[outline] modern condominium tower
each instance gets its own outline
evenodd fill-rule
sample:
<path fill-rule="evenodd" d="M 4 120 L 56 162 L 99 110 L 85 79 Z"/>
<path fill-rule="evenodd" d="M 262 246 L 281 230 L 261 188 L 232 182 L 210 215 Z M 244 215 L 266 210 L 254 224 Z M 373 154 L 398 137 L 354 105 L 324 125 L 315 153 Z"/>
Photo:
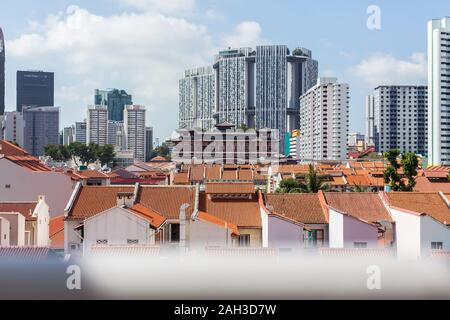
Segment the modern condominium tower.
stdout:
<path fill-rule="evenodd" d="M 428 22 L 428 165 L 450 165 L 450 17 L 446 17 L 442 19 L 432 20 Z"/>
<path fill-rule="evenodd" d="M 255 61 L 254 56 L 255 52 L 250 48 L 230 49 L 220 51 L 216 57 L 214 66 L 216 87 L 215 88 L 215 96 L 214 117 L 217 123 L 232 123 L 238 128 L 244 125 L 250 127 L 254 127 L 255 94 L 255 82 L 254 78 L 255 72 Z"/>
<path fill-rule="evenodd" d="M 145 120 L 146 111 L 144 106 L 136 105 L 125 106 L 124 117 L 124 127 L 126 146 L 127 149 L 134 152 L 134 158 L 141 161 L 145 161 L 146 147 L 146 118 Z"/>
<path fill-rule="evenodd" d="M 427 153 L 427 86 L 397 85 L 387 85 L 375 88 L 373 99 L 373 125 L 374 139 L 376 151 L 381 152 L 386 152 L 392 149 L 399 149 L 401 153 L 408 152 L 412 152 L 423 155 Z"/>
<path fill-rule="evenodd" d="M 367 96 L 366 97 L 366 134 L 365 138 L 366 140 L 366 144 L 369 146 L 375 146 L 375 126 L 374 122 L 375 104 L 375 100 L 373 95 L 369 95 Z"/>
<path fill-rule="evenodd" d="M 88 106 L 87 115 L 87 132 L 86 143 L 88 144 L 92 142 L 100 145 L 104 145 L 108 142 L 107 138 L 108 134 L 108 110 L 106 106 L 98 105 L 93 106 Z"/>
<path fill-rule="evenodd" d="M 5 48 L 3 32 L 1 28 L 0 29 L 0 115 L 4 115 L 5 105 Z"/>
<path fill-rule="evenodd" d="M 87 140 L 87 125 L 86 120 L 82 122 L 75 122 L 75 141 L 78 142 L 85 144 L 86 144 Z"/>
<path fill-rule="evenodd" d="M 179 81 L 179 128 L 200 128 L 204 130 L 208 130 L 212 128 L 214 124 L 213 117 L 214 98 L 215 86 L 215 78 L 213 68 L 208 66 L 185 71 L 185 77 Z"/>
<path fill-rule="evenodd" d="M 315 86 L 307 91 L 300 99 L 300 160 L 307 162 L 319 160 L 343 160 L 347 159 L 348 124 L 349 94 L 349 86 L 346 84 L 338 83 L 336 78 L 320 78 Z"/>

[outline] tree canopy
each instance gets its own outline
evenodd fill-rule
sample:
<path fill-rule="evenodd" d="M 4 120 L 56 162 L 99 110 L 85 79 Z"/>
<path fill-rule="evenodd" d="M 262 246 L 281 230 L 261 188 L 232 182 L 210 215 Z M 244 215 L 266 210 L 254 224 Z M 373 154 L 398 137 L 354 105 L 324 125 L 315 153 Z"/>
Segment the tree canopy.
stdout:
<path fill-rule="evenodd" d="M 394 191 L 404 191 L 408 192 L 413 191 L 416 184 L 415 178 L 417 175 L 417 171 L 419 163 L 418 157 L 415 153 L 411 152 L 407 152 L 400 156 L 400 152 L 397 148 L 384 153 L 384 158 L 390 163 L 384 172 L 384 180 L 390 187 Z M 397 171 L 403 166 L 403 173 L 407 180 L 407 185 L 402 178 L 402 175 Z"/>
<path fill-rule="evenodd" d="M 313 164 L 309 164 L 308 171 L 304 178 L 304 182 L 300 182 L 294 179 L 287 179 L 280 182 L 280 186 L 277 192 L 280 193 L 316 193 L 321 190 L 325 191 L 329 189 L 329 185 L 323 182 L 323 180 L 318 174 L 316 169 L 315 169 Z"/>
<path fill-rule="evenodd" d="M 114 146 L 112 145 L 105 145 L 101 146 L 92 142 L 88 145 L 78 142 L 74 142 L 67 146 L 61 145 L 49 145 L 44 148 L 44 155 L 51 157 L 55 161 L 65 162 L 71 159 L 74 161 L 77 166 L 81 164 L 88 164 L 99 160 L 102 165 L 108 165 L 113 163 L 115 157 Z"/>

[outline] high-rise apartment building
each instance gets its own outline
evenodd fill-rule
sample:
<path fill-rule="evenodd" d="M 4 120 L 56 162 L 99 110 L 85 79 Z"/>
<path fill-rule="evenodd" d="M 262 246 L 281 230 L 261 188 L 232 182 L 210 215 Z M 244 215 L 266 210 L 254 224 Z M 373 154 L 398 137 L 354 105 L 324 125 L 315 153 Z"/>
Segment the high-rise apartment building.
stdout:
<path fill-rule="evenodd" d="M 428 165 L 450 165 L 450 16 L 445 18 L 432 20 L 428 22 Z"/>
<path fill-rule="evenodd" d="M 254 57 L 255 53 L 251 48 L 242 48 L 234 49 L 230 48 L 219 52 L 215 59 L 215 63 L 213 67 L 215 72 L 215 95 L 214 116 L 217 123 L 222 123 L 227 122 L 236 125 L 238 128 L 243 125 L 250 127 L 254 127 L 255 92 L 255 61 Z"/>
<path fill-rule="evenodd" d="M 348 130 L 349 88 L 348 84 L 338 83 L 336 78 L 320 78 L 315 86 L 308 90 L 300 99 L 300 160 L 304 161 L 327 160 L 345 160 L 347 157 L 347 144 Z"/>
<path fill-rule="evenodd" d="M 402 152 L 414 152 L 418 154 L 425 155 L 427 152 L 427 86 L 392 85 L 375 87 L 373 102 L 374 126 L 368 130 L 374 131 L 375 149 L 379 152 L 385 152 L 394 149 L 398 149 Z"/>
<path fill-rule="evenodd" d="M 50 72 L 36 71 L 17 71 L 17 111 L 22 111 L 22 106 L 43 107 L 54 106 L 54 73 Z"/>
<path fill-rule="evenodd" d="M 15 111 L 10 112 L 5 112 L 3 116 L 0 116 L 0 140 L 5 140 L 15 142 L 22 147 L 24 146 L 24 132 L 25 124 L 22 113 Z"/>
<path fill-rule="evenodd" d="M 87 135 L 86 140 L 87 144 L 92 142 L 100 145 L 104 145 L 108 142 L 107 138 L 108 134 L 108 110 L 106 106 L 97 105 L 93 106 L 88 106 L 87 115 Z"/>
<path fill-rule="evenodd" d="M 146 127 L 146 160 L 150 160 L 148 157 L 150 153 L 153 149 L 153 127 Z"/>
<path fill-rule="evenodd" d="M 50 144 L 59 144 L 59 123 L 60 107 L 31 107 L 23 106 L 22 113 L 25 124 L 24 133 L 24 148 L 31 154 L 35 156 L 42 156 L 44 153 L 44 148 Z"/>
<path fill-rule="evenodd" d="M 146 111 L 144 106 L 136 105 L 125 106 L 124 117 L 124 128 L 126 144 L 126 149 L 134 152 L 134 158 L 141 161 L 145 161 L 146 147 L 146 127 L 145 125 L 146 121 L 145 117 L 146 115 Z"/>
<path fill-rule="evenodd" d="M 213 117 L 213 113 L 215 85 L 215 77 L 212 67 L 202 67 L 185 71 L 185 77 L 179 81 L 179 128 L 200 128 L 204 130 L 207 130 L 212 128 L 214 124 Z"/>
<path fill-rule="evenodd" d="M 108 141 L 107 143 L 114 146 L 115 148 L 119 150 L 123 150 L 125 146 L 125 142 L 124 123 L 121 121 L 116 121 L 108 120 Z"/>
<path fill-rule="evenodd" d="M 85 144 L 86 144 L 87 140 L 87 124 L 86 120 L 82 122 L 75 122 L 75 141 L 78 142 Z"/>
<path fill-rule="evenodd" d="M 3 32 L 1 26 L 0 28 L 0 115 L 3 115 L 5 110 L 5 48 L 4 37 Z"/>
<path fill-rule="evenodd" d="M 67 127 L 63 128 L 62 135 L 62 144 L 67 146 L 74 142 L 75 142 L 75 126 L 74 125 Z"/>
<path fill-rule="evenodd" d="M 375 118 L 375 100 L 373 95 L 369 95 L 367 96 L 366 97 L 366 135 L 365 137 L 367 146 L 375 146 L 375 122 L 374 124 Z"/>
<path fill-rule="evenodd" d="M 128 94 L 125 90 L 113 89 L 101 90 L 95 89 L 95 105 L 100 105 L 107 106 L 108 110 L 108 120 L 117 121 L 123 121 L 124 119 L 123 117 L 125 106 L 133 104 L 132 100 L 132 96 Z"/>

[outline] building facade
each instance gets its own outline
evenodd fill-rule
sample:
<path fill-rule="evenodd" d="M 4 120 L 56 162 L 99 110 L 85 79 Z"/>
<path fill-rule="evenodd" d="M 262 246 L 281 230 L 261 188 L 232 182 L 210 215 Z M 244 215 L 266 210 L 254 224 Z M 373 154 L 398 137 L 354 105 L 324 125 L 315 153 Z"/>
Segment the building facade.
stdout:
<path fill-rule="evenodd" d="M 108 134 L 108 110 L 106 106 L 97 105 L 93 106 L 88 106 L 87 115 L 87 132 L 86 143 L 88 144 L 92 142 L 100 145 L 104 145 L 108 142 L 107 138 Z"/>
<path fill-rule="evenodd" d="M 320 78 L 315 86 L 306 92 L 300 99 L 300 160 L 304 161 L 323 160 L 345 160 L 347 156 L 348 123 L 349 95 L 349 88 L 348 84 L 338 83 L 336 78 Z"/>
<path fill-rule="evenodd" d="M 214 123 L 213 118 L 214 95 L 215 89 L 215 77 L 212 67 L 208 66 L 185 71 L 185 77 L 179 81 L 179 128 L 200 128 L 204 130 L 212 129 Z"/>
<path fill-rule="evenodd" d="M 122 150 L 125 146 L 125 142 L 124 123 L 121 121 L 116 121 L 108 120 L 108 132 L 107 143 L 116 147 L 116 149 Z"/>
<path fill-rule="evenodd" d="M 18 144 L 22 147 L 24 146 L 24 132 L 25 124 L 23 116 L 21 112 L 12 111 L 14 112 L 5 112 L 3 116 L 0 116 L 2 118 L 0 121 L 0 139 L 14 142 Z"/>
<path fill-rule="evenodd" d="M 67 146 L 74 142 L 76 137 L 75 134 L 75 126 L 71 125 L 73 126 L 66 127 L 63 129 L 62 136 L 62 144 Z"/>
<path fill-rule="evenodd" d="M 412 152 L 423 155 L 427 154 L 427 86 L 397 86 L 391 85 L 377 87 L 374 92 L 374 119 L 375 147 L 378 152 L 385 152 L 394 149 L 398 149 L 402 152 Z"/>
<path fill-rule="evenodd" d="M 86 120 L 82 122 L 76 122 L 75 125 L 75 141 L 78 142 L 85 144 L 86 144 L 87 140 L 87 125 Z"/>
<path fill-rule="evenodd" d="M 373 95 L 370 95 L 366 96 L 366 137 L 365 135 L 366 140 L 366 144 L 369 146 L 375 146 L 375 126 L 374 122 L 375 118 L 375 104 L 374 97 Z"/>
<path fill-rule="evenodd" d="M 147 158 L 149 157 L 151 151 L 153 150 L 153 127 L 146 127 L 146 161 L 151 160 Z"/>
<path fill-rule="evenodd" d="M 145 161 L 146 149 L 146 110 L 144 106 L 136 105 L 125 106 L 124 119 L 124 128 L 126 144 L 126 148 L 134 152 L 134 158 L 141 161 Z"/>
<path fill-rule="evenodd" d="M 54 106 L 54 73 L 50 72 L 36 71 L 17 71 L 17 111 L 22 111 L 23 106 L 43 107 Z"/>
<path fill-rule="evenodd" d="M 42 156 L 44 153 L 44 148 L 48 145 L 52 144 L 57 145 L 59 142 L 59 125 L 60 107 L 24 107 L 22 108 L 23 119 L 25 123 L 24 134 L 24 148 L 31 154 L 35 156 Z"/>
<path fill-rule="evenodd" d="M 126 105 L 133 105 L 132 96 L 130 95 L 124 90 L 115 89 L 101 90 L 95 89 L 95 105 L 100 105 L 107 106 L 108 112 L 108 120 L 115 121 L 123 121 L 124 117 L 123 113 Z"/>
<path fill-rule="evenodd" d="M 429 165 L 450 165 L 450 17 L 432 20 L 428 22 L 428 161 Z"/>

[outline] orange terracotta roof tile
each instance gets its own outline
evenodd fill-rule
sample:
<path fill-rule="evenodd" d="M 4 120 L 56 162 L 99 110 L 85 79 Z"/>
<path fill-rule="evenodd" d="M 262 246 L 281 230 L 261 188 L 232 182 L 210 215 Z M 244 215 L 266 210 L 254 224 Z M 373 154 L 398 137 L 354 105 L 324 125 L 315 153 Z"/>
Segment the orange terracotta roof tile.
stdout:
<path fill-rule="evenodd" d="M 64 249 L 64 217 L 62 214 L 61 216 L 55 217 L 50 220 L 49 227 L 49 231 L 50 247 L 53 249 Z"/>
<path fill-rule="evenodd" d="M 229 222 L 207 213 L 206 212 L 200 211 L 197 216 L 200 220 L 212 223 L 222 227 L 227 228 L 231 230 L 232 234 L 238 236 L 239 232 L 237 226 Z"/>
<path fill-rule="evenodd" d="M 190 181 L 203 181 L 205 177 L 205 167 L 202 165 L 198 165 L 200 166 L 195 166 L 191 168 L 190 175 Z"/>
<path fill-rule="evenodd" d="M 156 229 L 160 228 L 165 222 L 166 218 L 159 213 L 151 209 L 145 207 L 140 204 L 135 204 L 131 209 L 131 211 L 143 217 L 149 221 L 151 226 Z"/>
<path fill-rule="evenodd" d="M 249 181 L 253 180 L 253 171 L 251 170 L 246 169 L 244 170 L 240 169 L 238 173 L 238 180 Z"/>
<path fill-rule="evenodd" d="M 255 185 L 251 182 L 232 182 L 234 183 L 226 182 L 210 182 L 205 184 L 205 193 L 210 194 L 251 194 L 255 193 Z"/>
<path fill-rule="evenodd" d="M 237 176 L 238 171 L 236 170 L 224 170 L 222 174 L 222 179 L 225 180 L 237 180 L 238 178 L 238 174 Z"/>
<path fill-rule="evenodd" d="M 171 186 L 141 186 L 138 193 L 137 202 L 145 207 L 156 211 L 167 219 L 179 219 L 180 207 L 185 203 L 190 204 L 186 211 L 186 216 L 188 217 L 192 215 L 195 205 L 195 188 L 188 186 L 177 186 L 179 187 Z"/>
<path fill-rule="evenodd" d="M 95 215 L 100 213 L 117 205 L 117 194 L 125 192 L 134 192 L 134 186 L 82 186 L 76 198 L 68 215 L 68 219 L 79 219 L 84 220 Z"/>
<path fill-rule="evenodd" d="M 358 193 L 348 192 L 340 193 L 326 192 L 324 194 L 328 205 L 342 213 L 348 214 L 362 220 L 369 222 L 387 221 L 391 222 L 393 221 L 389 213 L 386 209 L 380 197 L 377 193 Z"/>
<path fill-rule="evenodd" d="M 343 177 L 332 177 L 332 179 L 331 184 L 337 186 L 342 186 L 346 185 L 346 182 Z"/>
<path fill-rule="evenodd" d="M 385 194 L 388 200 L 389 205 L 415 212 L 419 214 L 426 214 L 438 221 L 444 224 L 450 225 L 450 209 L 438 193 L 430 193 L 408 192 L 391 192 Z"/>
<path fill-rule="evenodd" d="M 79 171 L 73 172 L 78 175 L 84 179 L 107 179 L 109 178 L 108 175 L 102 172 L 94 170 L 86 170 L 82 171 Z"/>
<path fill-rule="evenodd" d="M 218 218 L 231 223 L 235 225 L 239 228 L 249 227 L 250 228 L 261 228 L 261 222 L 260 209 L 256 193 L 250 200 L 240 199 L 209 199 L 205 193 L 200 193 L 199 198 L 199 210 L 205 212 Z"/>
<path fill-rule="evenodd" d="M 296 194 L 268 194 L 266 197 L 266 207 L 273 207 L 273 210 L 278 213 L 304 224 L 324 224 L 328 223 L 326 217 L 319 199 L 318 194 L 305 194 L 300 193 Z"/>
<path fill-rule="evenodd" d="M 414 187 L 414 191 L 421 192 L 438 192 L 440 191 L 446 193 L 450 193 L 450 181 L 441 181 L 431 181 L 427 178 L 422 176 L 423 177 L 417 177 L 415 181 L 416 181 L 416 186 Z"/>
<path fill-rule="evenodd" d="M 220 180 L 221 178 L 221 167 L 216 165 L 215 166 L 209 167 L 206 168 L 206 180 Z"/>
<path fill-rule="evenodd" d="M 27 155 L 23 156 L 7 156 L 4 158 L 20 166 L 28 169 L 32 171 L 42 171 L 46 172 L 51 171 L 51 169 L 42 163 L 41 164 L 40 160 L 34 157 Z"/>
<path fill-rule="evenodd" d="M 356 185 L 367 186 L 371 186 L 371 183 L 367 175 L 347 175 L 346 178 L 349 185 Z"/>
<path fill-rule="evenodd" d="M 26 150 L 15 145 L 5 140 L 0 140 L 0 155 L 9 156 L 26 156 L 30 154 L 26 151 Z"/>
<path fill-rule="evenodd" d="M 0 202 L 0 213 L 19 213 L 24 216 L 27 220 L 31 220 L 35 219 L 32 216 L 32 215 L 37 205 L 37 202 Z"/>
<path fill-rule="evenodd" d="M 189 174 L 185 172 L 178 172 L 180 173 L 175 173 L 174 176 L 173 183 L 176 185 L 185 185 L 189 184 Z"/>

